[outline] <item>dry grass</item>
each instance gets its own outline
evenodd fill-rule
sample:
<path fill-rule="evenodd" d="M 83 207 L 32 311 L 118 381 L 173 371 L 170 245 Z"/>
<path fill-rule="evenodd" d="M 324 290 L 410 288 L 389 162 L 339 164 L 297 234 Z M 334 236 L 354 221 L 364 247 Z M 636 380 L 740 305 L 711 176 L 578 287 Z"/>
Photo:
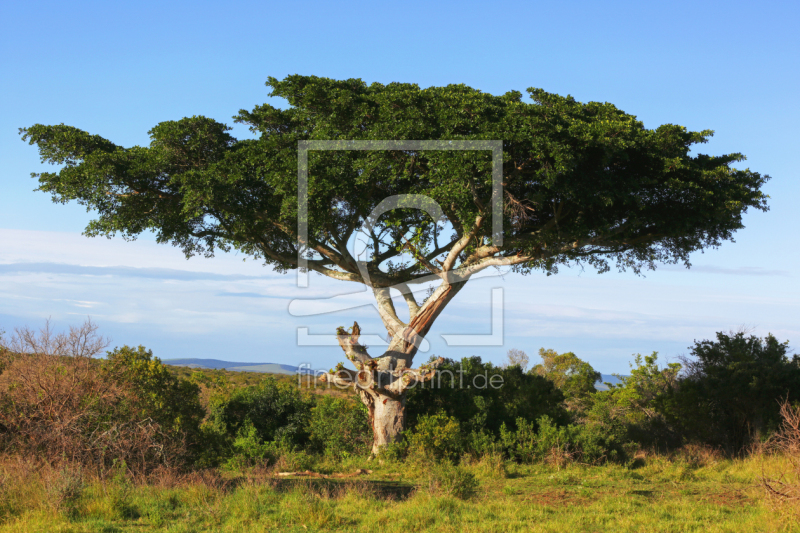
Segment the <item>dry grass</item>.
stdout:
<path fill-rule="evenodd" d="M 778 454 L 784 458 L 785 462 L 782 469 L 776 473 L 770 475 L 762 468 L 761 480 L 770 501 L 775 509 L 796 518 L 800 518 L 800 406 L 794 407 L 785 401 L 781 406 L 781 413 L 782 423 L 778 432 L 767 442 L 764 452 Z"/>
<path fill-rule="evenodd" d="M 695 468 L 700 467 L 712 466 L 720 462 L 724 456 L 723 452 L 718 448 L 707 445 L 689 444 L 673 452 L 672 456 L 674 460 L 688 464 Z"/>

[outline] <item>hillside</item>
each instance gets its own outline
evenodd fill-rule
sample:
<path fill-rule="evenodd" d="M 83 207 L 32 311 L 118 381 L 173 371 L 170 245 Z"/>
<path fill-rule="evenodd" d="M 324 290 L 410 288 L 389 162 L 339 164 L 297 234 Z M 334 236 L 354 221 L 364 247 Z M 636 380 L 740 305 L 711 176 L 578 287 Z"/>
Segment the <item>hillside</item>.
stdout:
<path fill-rule="evenodd" d="M 161 361 L 165 364 L 175 366 L 183 366 L 191 368 L 221 370 L 255 372 L 277 374 L 297 374 L 299 370 L 298 367 L 288 365 L 272 363 L 256 363 L 234 362 L 212 359 L 190 358 L 182 358 L 180 359 L 169 359 Z M 312 372 L 307 369 L 301 369 L 302 374 Z"/>

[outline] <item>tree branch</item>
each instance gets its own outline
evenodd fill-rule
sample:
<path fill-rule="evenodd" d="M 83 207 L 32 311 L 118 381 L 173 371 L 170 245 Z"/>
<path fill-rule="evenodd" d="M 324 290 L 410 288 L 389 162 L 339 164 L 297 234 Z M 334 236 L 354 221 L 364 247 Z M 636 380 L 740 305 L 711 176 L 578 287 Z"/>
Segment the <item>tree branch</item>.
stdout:
<path fill-rule="evenodd" d="M 413 320 L 418 313 L 420 309 L 420 307 L 415 298 L 410 288 L 407 283 L 398 283 L 392 288 L 399 290 L 405 301 L 409 309 L 409 320 Z"/>
<path fill-rule="evenodd" d="M 355 321 L 350 334 L 342 327 L 337 328 L 337 339 L 347 358 L 355 365 L 358 370 L 366 368 L 371 371 L 376 365 L 375 361 L 369 355 L 365 347 L 359 344 L 360 326 Z"/>
<path fill-rule="evenodd" d="M 449 253 L 442 266 L 442 271 L 448 271 L 452 269 L 459 255 L 467 246 L 472 238 L 474 238 L 480 229 L 484 219 L 483 215 L 477 216 L 474 224 L 469 233 L 466 234 L 461 237 L 452 248 Z"/>
<path fill-rule="evenodd" d="M 418 384 L 431 380 L 436 375 L 436 369 L 444 363 L 444 359 L 440 357 L 438 359 L 427 364 L 422 365 L 417 369 L 403 369 L 397 379 L 380 391 L 386 390 L 398 395 L 402 394 L 406 390 L 413 387 Z"/>
<path fill-rule="evenodd" d="M 379 313 L 384 324 L 389 334 L 393 336 L 405 328 L 406 324 L 399 319 L 392 301 L 389 288 L 383 288 L 373 287 L 373 292 L 375 296 Z"/>
<path fill-rule="evenodd" d="M 439 276 L 441 275 L 441 270 L 432 265 L 429 260 L 404 237 L 402 238 L 405 242 L 405 247 L 411 250 L 416 260 L 421 264 L 433 274 Z"/>

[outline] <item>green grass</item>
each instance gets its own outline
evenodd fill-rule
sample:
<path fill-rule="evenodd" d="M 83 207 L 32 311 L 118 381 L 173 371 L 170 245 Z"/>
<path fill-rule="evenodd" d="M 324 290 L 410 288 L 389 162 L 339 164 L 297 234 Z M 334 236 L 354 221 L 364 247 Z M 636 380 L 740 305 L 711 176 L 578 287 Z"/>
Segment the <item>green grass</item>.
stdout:
<path fill-rule="evenodd" d="M 71 532 L 332 531 L 399 532 L 422 531 L 450 532 L 567 531 L 663 532 L 800 531 L 796 516 L 770 508 L 760 484 L 762 466 L 769 475 L 787 468 L 785 459 L 754 457 L 742 460 L 719 460 L 700 466 L 682 461 L 653 457 L 637 461 L 638 468 L 610 465 L 598 467 L 570 466 L 560 469 L 544 465 L 517 465 L 490 459 L 462 467 L 478 479 L 478 492 L 463 500 L 444 494 L 430 481 L 430 467 L 420 462 L 381 465 L 353 459 L 342 465 L 318 464 L 318 471 L 352 471 L 359 466 L 373 468 L 372 475 L 343 479 L 277 478 L 265 472 L 198 474 L 185 479 L 151 480 L 149 484 L 135 484 L 122 479 L 88 482 L 81 498 L 70 509 L 56 509 L 46 501 L 46 482 L 34 472 L 12 486 L 8 472 L 3 476 L 0 532 L 64 531 Z"/>

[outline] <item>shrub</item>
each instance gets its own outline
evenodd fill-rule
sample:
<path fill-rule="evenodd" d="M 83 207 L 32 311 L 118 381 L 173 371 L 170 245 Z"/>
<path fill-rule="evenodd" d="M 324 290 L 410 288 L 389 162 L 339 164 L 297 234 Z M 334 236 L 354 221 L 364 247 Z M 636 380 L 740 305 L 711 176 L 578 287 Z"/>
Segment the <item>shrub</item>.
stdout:
<path fill-rule="evenodd" d="M 141 347 L 136 351 L 126 347 L 110 352 L 108 362 L 93 359 L 108 343 L 96 334 L 97 326 L 88 320 L 82 327 L 70 329 L 69 334 L 53 334 L 48 323 L 38 334 L 26 328 L 18 329 L 3 354 L 3 373 L 0 377 L 0 423 L 7 429 L 0 436 L 5 449 L 43 458 L 54 463 L 64 461 L 105 470 L 116 460 L 126 462 L 131 470 L 146 471 L 164 463 L 181 464 L 187 460 L 187 441 L 196 429 L 203 414 L 196 397 L 196 388 L 174 379 L 152 354 Z"/>
<path fill-rule="evenodd" d="M 524 463 L 529 463 L 534 461 L 540 457 L 535 424 L 524 419 L 517 419 L 516 430 L 509 428 L 504 424 L 501 428 L 500 435 L 500 442 L 507 455 L 513 460 Z"/>
<path fill-rule="evenodd" d="M 2 437 L 6 449 L 58 461 L 63 459 L 84 464 L 101 464 L 106 450 L 111 449 L 118 453 L 132 452 L 136 444 L 130 437 L 133 429 L 115 420 L 113 407 L 126 392 L 118 383 L 100 378 L 96 362 L 86 357 L 68 357 L 31 353 L 16 353 L 7 360 L 5 371 L 0 379 L 0 422 L 5 428 Z"/>
<path fill-rule="evenodd" d="M 115 473 L 111 481 L 104 487 L 110 518 L 117 520 L 137 519 L 140 515 L 139 509 L 133 502 L 134 487 L 131 481 L 126 474 L 127 466 L 124 462 L 117 462 L 114 466 Z"/>
<path fill-rule="evenodd" d="M 501 368 L 482 362 L 481 357 L 469 357 L 460 361 L 446 360 L 438 369 L 434 379 L 409 390 L 407 398 L 407 427 L 414 427 L 420 418 L 442 412 L 456 419 L 465 433 L 484 432 L 497 436 L 503 423 L 510 426 L 520 417 L 531 420 L 547 415 L 560 422 L 568 422 L 568 416 L 562 405 L 564 397 L 551 381 L 543 377 L 523 372 L 520 366 Z M 497 376 L 493 387 L 486 382 L 493 376 Z"/>
<path fill-rule="evenodd" d="M 302 471 L 314 469 L 316 464 L 316 457 L 305 452 L 305 450 L 299 449 L 291 450 L 281 449 L 280 454 L 276 461 L 274 468 L 279 471 Z"/>
<path fill-rule="evenodd" d="M 520 462 L 544 461 L 559 466 L 571 461 L 593 464 L 601 463 L 610 460 L 621 460 L 626 457 L 625 448 L 614 436 L 604 433 L 600 427 L 588 425 L 578 425 L 558 426 L 549 417 L 543 416 L 534 424 L 523 419 L 518 419 L 516 431 L 504 426 L 501 430 L 501 444 L 509 457 Z"/>
<path fill-rule="evenodd" d="M 229 468 L 234 469 L 250 466 L 259 463 L 264 463 L 269 464 L 274 463 L 279 454 L 278 446 L 273 442 L 266 442 L 259 437 L 256 428 L 249 422 L 240 429 L 236 437 L 233 441 L 232 446 L 234 455 L 230 458 L 227 464 Z"/>
<path fill-rule="evenodd" d="M 716 340 L 697 341 L 691 349 L 691 355 L 683 360 L 686 374 L 664 408 L 674 424 L 682 429 L 687 440 L 721 446 L 729 453 L 738 453 L 765 438 L 781 424 L 780 400 L 800 401 L 800 356 L 789 357 L 788 341 L 781 343 L 771 334 L 762 339 L 741 331 L 732 334 L 717 333 Z"/>
<path fill-rule="evenodd" d="M 413 453 L 437 459 L 456 459 L 463 450 L 463 441 L 459 422 L 455 418 L 442 413 L 438 413 L 434 415 L 427 415 L 420 418 L 414 428 L 406 434 L 409 445 L 409 450 Z"/>
<path fill-rule="evenodd" d="M 310 441 L 313 450 L 338 459 L 354 455 L 369 453 L 373 438 L 366 407 L 361 402 L 357 402 L 347 398 L 335 398 L 331 396 L 319 396 L 315 406 L 311 409 L 310 424 Z"/>
<path fill-rule="evenodd" d="M 201 437 L 200 425 L 205 413 L 200 403 L 199 388 L 196 384 L 187 380 L 177 378 L 151 351 L 141 346 L 136 349 L 124 346 L 107 353 L 107 359 L 103 367 L 105 377 L 111 380 L 115 380 L 129 391 L 125 401 L 118 406 L 117 416 L 132 420 L 149 420 L 158 425 L 163 443 L 169 445 L 172 456 L 172 462 L 182 462 L 196 457 L 204 443 Z"/>
<path fill-rule="evenodd" d="M 620 384 L 611 386 L 609 390 L 592 394 L 578 421 L 618 443 L 633 442 L 655 449 L 677 448 L 681 443 L 681 434 L 665 414 L 668 410 L 674 394 L 681 365 L 677 363 L 671 363 L 661 368 L 657 363 L 657 352 L 647 356 L 635 355 L 635 360 L 631 367 L 630 376 L 618 376 L 621 380 Z"/>
<path fill-rule="evenodd" d="M 299 390 L 291 384 L 277 382 L 273 377 L 267 377 L 258 385 L 234 389 L 228 396 L 220 394 L 210 400 L 210 416 L 213 424 L 231 443 L 238 437 L 243 435 L 242 431 L 249 427 L 253 428 L 253 437 L 261 442 L 274 442 L 285 448 L 290 449 L 306 444 L 309 436 L 309 422 L 312 400 L 303 398 Z"/>
<path fill-rule="evenodd" d="M 386 444 L 380 448 L 378 457 L 381 461 L 394 462 L 399 462 L 407 457 L 409 449 L 408 440 L 406 438 L 398 442 Z"/>
<path fill-rule="evenodd" d="M 498 443 L 493 434 L 484 429 L 477 431 L 473 430 L 465 439 L 464 446 L 465 452 L 474 457 L 482 457 L 497 453 L 501 448 Z"/>

